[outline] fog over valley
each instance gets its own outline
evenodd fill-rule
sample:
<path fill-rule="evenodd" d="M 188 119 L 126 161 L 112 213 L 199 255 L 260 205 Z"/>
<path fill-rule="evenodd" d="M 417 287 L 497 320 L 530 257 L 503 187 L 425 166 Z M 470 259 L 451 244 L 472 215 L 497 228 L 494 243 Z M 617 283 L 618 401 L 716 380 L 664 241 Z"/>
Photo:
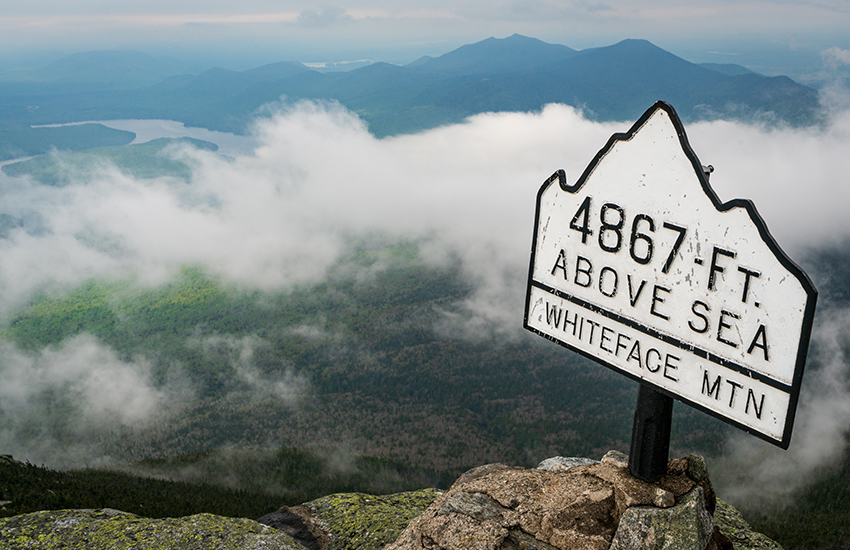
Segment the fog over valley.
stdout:
<path fill-rule="evenodd" d="M 374 235 L 420 242 L 428 259 L 439 264 L 458 254 L 465 271 L 484 297 L 503 296 L 507 277 L 525 277 L 536 190 L 552 172 L 563 167 L 572 183 L 613 133 L 626 130 L 632 123 L 592 123 L 571 107 L 550 104 L 540 113 L 501 113 L 476 115 L 464 123 L 410 135 L 375 140 L 356 116 L 336 103 L 301 102 L 279 108 L 272 117 L 257 120 L 252 136 L 259 144 L 250 154 L 226 156 L 189 147 L 168 152 L 192 165 L 191 184 L 170 178 L 135 179 L 106 164 L 73 176 L 70 184 L 56 187 L 2 175 L 4 214 L 22 221 L 8 230 L 4 241 L 2 315 L 7 319 L 39 289 L 59 290 L 95 277 L 136 278 L 142 284 L 161 284 L 185 265 L 199 265 L 233 283 L 254 289 L 277 290 L 320 281 L 354 236 Z M 686 125 L 690 142 L 702 162 L 715 166 L 710 183 L 722 200 L 751 198 L 779 243 L 795 259 L 809 249 L 843 245 L 850 229 L 842 213 L 850 192 L 842 185 L 841 154 L 850 139 L 848 110 L 832 112 L 826 127 L 776 128 L 721 121 Z M 524 294 L 522 283 L 513 293 Z"/>
<path fill-rule="evenodd" d="M 466 288 L 407 316 L 438 339 L 488 346 L 526 345 L 535 338 L 521 328 L 537 190 L 550 175 L 562 167 L 573 184 L 613 133 L 626 131 L 634 121 L 595 122 L 573 107 L 553 103 L 536 112 L 482 113 L 457 123 L 417 133 L 376 139 L 357 115 L 335 101 L 277 101 L 253 121 L 249 135 L 213 152 L 177 142 L 164 153 L 190 167 L 190 177 L 134 177 L 107 161 L 79 168 L 62 152 L 51 152 L 65 179 L 63 185 L 45 185 L 28 176 L 13 177 L 0 173 L 2 236 L 0 243 L 0 312 L 5 337 L 0 345 L 0 452 L 58 468 L 116 464 L 145 454 L 114 439 L 174 425 L 209 392 L 186 367 L 185 357 L 158 355 L 154 347 L 117 349 L 89 328 L 45 343 L 16 336 L 11 327 L 22 319 L 36 318 L 62 300 L 70 311 L 81 289 L 106 288 L 100 305 L 120 319 L 142 313 L 123 304 L 141 302 L 178 281 L 190 280 L 189 288 L 251 298 L 259 309 L 279 298 L 348 281 L 382 295 L 381 277 L 402 265 L 423 272 L 454 273 Z M 823 125 L 803 126 L 719 120 L 685 124 L 688 139 L 702 163 L 715 166 L 710 182 L 721 199 L 751 198 L 779 245 L 807 270 L 818 288 L 836 284 L 837 274 L 815 260 L 823 252 L 844 251 L 850 238 L 846 153 L 850 148 L 850 95 L 838 86 L 820 91 Z M 787 452 L 726 429 L 720 451 L 710 458 L 727 473 L 716 476 L 718 488 L 729 500 L 772 499 L 771 486 L 783 499 L 844 458 L 850 415 L 848 304 L 837 291 L 822 294 L 791 447 Z M 264 363 L 275 352 L 271 336 L 211 331 L 201 322 L 172 337 L 186 354 L 210 365 L 226 365 L 233 377 L 216 388 L 216 403 L 250 402 L 298 414 L 317 393 L 317 377 L 281 360 L 273 370 Z M 372 349 L 343 345 L 347 337 L 318 310 L 307 323 L 289 325 L 278 337 L 326 342 L 361 360 L 364 372 L 382 357 Z M 181 135 L 179 126 L 150 130 L 149 138 Z M 216 282 L 214 291 L 187 276 L 187 271 Z M 399 259 L 397 249 L 415 249 L 415 258 Z M 184 296 L 177 290 L 166 298 L 177 304 Z M 365 435 L 356 444 L 370 448 Z"/>

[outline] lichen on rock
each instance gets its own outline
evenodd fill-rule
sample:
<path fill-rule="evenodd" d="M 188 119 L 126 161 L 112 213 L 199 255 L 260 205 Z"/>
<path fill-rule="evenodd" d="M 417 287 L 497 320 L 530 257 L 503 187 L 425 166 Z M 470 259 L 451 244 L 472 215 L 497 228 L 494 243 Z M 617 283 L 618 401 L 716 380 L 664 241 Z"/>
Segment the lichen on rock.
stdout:
<path fill-rule="evenodd" d="M 752 530 L 739 511 L 724 501 L 717 499 L 717 506 L 714 516 L 714 520 L 720 531 L 732 541 L 735 550 L 783 550 L 780 545 L 765 535 Z"/>
<path fill-rule="evenodd" d="M 280 516 L 288 515 L 290 524 L 301 522 L 309 533 L 300 534 L 297 538 L 306 548 L 319 548 L 323 550 L 379 550 L 399 536 L 412 519 L 422 514 L 442 493 L 436 489 L 424 489 L 417 491 L 378 496 L 359 493 L 334 494 L 294 507 L 283 508 L 274 513 Z M 258 520 L 271 525 L 272 514 Z"/>
<path fill-rule="evenodd" d="M 540 470 L 555 471 L 560 471 L 567 470 L 576 466 L 591 465 L 599 462 L 599 461 L 583 457 L 570 457 L 554 456 L 546 459 L 540 462 L 536 468 Z"/>
<path fill-rule="evenodd" d="M 65 510 L 36 512 L 0 519 L 0 548 L 20 550 L 171 550 L 304 550 L 286 534 L 251 520 L 202 514 L 178 518 L 150 519 L 111 509 L 93 510 Z"/>
<path fill-rule="evenodd" d="M 735 509 L 714 497 L 704 460 L 696 455 L 669 461 L 666 475 L 653 485 L 631 477 L 627 469 L 628 459 L 621 453 L 608 453 L 601 461 L 566 459 L 548 461 L 549 469 L 530 469 L 494 464 L 475 467 L 461 476 L 446 493 L 433 489 L 379 496 L 356 493 L 334 494 L 293 507 L 285 507 L 256 521 L 201 514 L 180 518 L 150 519 L 110 509 L 47 511 L 0 519 L 0 548 L 19 550 L 261 550 L 451 550 L 606 550 L 691 548 L 702 550 L 782 550 L 779 545 L 765 536 L 754 532 Z"/>

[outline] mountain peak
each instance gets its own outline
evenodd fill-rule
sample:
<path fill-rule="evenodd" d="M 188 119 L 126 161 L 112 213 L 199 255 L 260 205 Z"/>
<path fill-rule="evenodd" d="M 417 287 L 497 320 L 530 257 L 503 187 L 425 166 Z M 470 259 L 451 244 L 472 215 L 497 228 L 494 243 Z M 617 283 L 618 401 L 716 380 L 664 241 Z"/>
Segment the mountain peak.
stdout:
<path fill-rule="evenodd" d="M 612 45 L 602 48 L 597 48 L 600 50 L 609 50 L 621 52 L 631 52 L 643 54 L 658 52 L 663 52 L 669 55 L 674 55 L 646 39 L 625 39 Z"/>
<path fill-rule="evenodd" d="M 569 58 L 577 54 L 575 50 L 562 45 L 550 44 L 537 39 L 517 34 L 501 39 L 490 37 L 479 42 L 463 46 L 444 55 L 424 62 L 417 65 L 417 70 L 458 74 L 509 73 L 522 71 L 535 67 L 549 64 Z"/>
<path fill-rule="evenodd" d="M 607 66 L 611 64 L 618 66 L 629 74 L 629 78 L 633 80 L 641 73 L 647 71 L 666 74 L 677 71 L 683 71 L 697 78 L 704 78 L 716 73 L 707 69 L 691 63 L 667 51 L 644 39 L 626 39 L 609 46 L 584 50 L 579 53 L 575 60 L 580 60 L 592 67 Z"/>

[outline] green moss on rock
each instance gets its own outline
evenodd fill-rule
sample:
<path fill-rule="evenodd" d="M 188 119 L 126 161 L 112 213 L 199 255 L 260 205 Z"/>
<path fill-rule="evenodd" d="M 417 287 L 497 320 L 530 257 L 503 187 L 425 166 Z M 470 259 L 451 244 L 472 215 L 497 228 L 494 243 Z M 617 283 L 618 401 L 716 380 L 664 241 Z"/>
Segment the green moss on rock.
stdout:
<path fill-rule="evenodd" d="M 286 534 L 250 520 L 200 514 L 179 518 L 151 519 L 109 509 L 93 510 L 66 510 L 37 512 L 0 519 L 0 547 L 19 550 L 147 550 L 304 550 L 301 546 Z"/>
<path fill-rule="evenodd" d="M 328 550 L 377 550 L 396 540 L 412 519 L 422 514 L 442 493 L 436 489 L 424 489 L 417 491 L 378 496 L 359 493 L 346 493 L 330 495 L 305 504 L 313 516 L 325 529 L 328 534 L 329 542 Z"/>
<path fill-rule="evenodd" d="M 755 532 L 745 520 L 739 511 L 724 501 L 717 499 L 717 506 L 714 515 L 714 522 L 721 532 L 732 540 L 735 550 L 783 550 L 781 545 L 761 533 Z"/>

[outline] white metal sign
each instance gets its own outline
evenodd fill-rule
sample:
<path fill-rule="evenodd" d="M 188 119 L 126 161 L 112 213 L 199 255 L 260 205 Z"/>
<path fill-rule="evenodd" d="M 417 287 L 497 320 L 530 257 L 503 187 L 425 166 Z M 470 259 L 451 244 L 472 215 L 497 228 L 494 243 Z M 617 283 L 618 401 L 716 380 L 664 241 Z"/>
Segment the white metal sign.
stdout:
<path fill-rule="evenodd" d="M 573 187 L 568 185 L 563 170 L 553 175 L 539 190 L 524 327 L 784 448 L 788 447 L 814 314 L 816 290 L 804 272 L 786 256 L 773 239 L 751 201 L 738 199 L 722 204 L 709 185 L 707 176 L 689 145 L 682 124 L 671 106 L 661 101 L 648 110 L 626 134 L 614 134 Z"/>

